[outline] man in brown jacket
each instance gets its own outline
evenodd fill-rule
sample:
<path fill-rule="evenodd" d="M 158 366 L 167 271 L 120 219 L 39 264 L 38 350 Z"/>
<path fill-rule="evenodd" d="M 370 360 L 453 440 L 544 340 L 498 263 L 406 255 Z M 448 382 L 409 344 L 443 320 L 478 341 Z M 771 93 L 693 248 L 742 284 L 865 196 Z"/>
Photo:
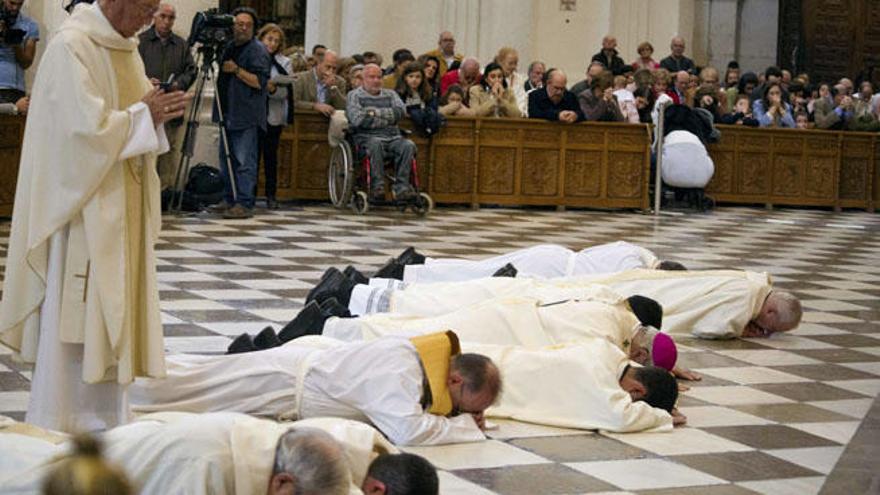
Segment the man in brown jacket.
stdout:
<path fill-rule="evenodd" d="M 315 110 L 328 117 L 332 116 L 335 110 L 344 110 L 346 106 L 347 87 L 344 78 L 336 74 L 338 58 L 335 52 L 328 50 L 318 59 L 318 63 L 313 69 L 298 73 L 293 93 L 295 109 Z"/>
<path fill-rule="evenodd" d="M 445 31 L 440 34 L 438 44 L 438 49 L 432 50 L 423 55 L 436 57 L 439 61 L 438 79 L 443 77 L 447 71 L 451 70 L 453 65 L 457 63 L 460 65 L 463 60 L 464 55 L 455 53 L 455 39 L 453 34 L 449 31 Z"/>

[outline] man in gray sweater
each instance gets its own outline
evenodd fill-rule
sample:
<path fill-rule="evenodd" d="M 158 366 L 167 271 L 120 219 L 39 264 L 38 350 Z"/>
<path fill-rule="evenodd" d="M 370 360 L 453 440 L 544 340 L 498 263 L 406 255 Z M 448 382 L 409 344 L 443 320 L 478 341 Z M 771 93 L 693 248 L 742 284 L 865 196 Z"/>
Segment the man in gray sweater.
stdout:
<path fill-rule="evenodd" d="M 363 86 L 350 92 L 347 97 L 346 114 L 356 145 L 363 150 L 371 159 L 371 171 L 370 200 L 375 201 L 384 201 L 384 165 L 386 154 L 394 160 L 396 180 L 392 187 L 392 192 L 396 200 L 404 200 L 414 198 L 415 192 L 410 184 L 411 165 L 416 153 L 416 146 L 412 141 L 403 137 L 397 124 L 406 113 L 405 105 L 395 91 L 382 88 L 382 75 L 381 68 L 374 64 L 368 64 L 363 71 Z"/>

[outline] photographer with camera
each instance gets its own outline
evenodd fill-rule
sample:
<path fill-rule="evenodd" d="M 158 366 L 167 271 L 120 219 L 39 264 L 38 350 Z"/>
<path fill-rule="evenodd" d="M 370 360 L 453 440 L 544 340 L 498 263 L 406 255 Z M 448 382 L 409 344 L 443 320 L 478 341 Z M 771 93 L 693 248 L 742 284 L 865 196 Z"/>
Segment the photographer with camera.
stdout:
<path fill-rule="evenodd" d="M 233 40 L 228 44 L 219 60 L 221 73 L 217 81 L 219 92 L 214 109 L 214 121 L 220 121 L 217 103 L 222 111 L 233 176 L 224 164 L 228 162 L 225 144 L 220 144 L 220 173 L 225 185 L 225 200 L 214 208 L 226 218 L 249 218 L 253 216 L 252 210 L 254 206 L 259 154 L 259 131 L 266 132 L 267 120 L 267 86 L 272 65 L 271 58 L 265 47 L 253 37 L 258 20 L 255 10 L 245 7 L 239 7 L 234 12 Z"/>
<path fill-rule="evenodd" d="M 36 54 L 36 45 L 39 38 L 39 28 L 35 21 L 20 12 L 25 0 L 0 0 L 0 103 L 9 103 L 16 104 L 16 108 L 19 113 L 27 112 L 28 102 L 25 90 L 25 76 L 24 71 L 32 65 Z"/>
<path fill-rule="evenodd" d="M 154 16 L 152 26 L 139 36 L 138 49 L 143 60 L 147 76 L 155 87 L 163 86 L 169 89 L 187 91 L 195 80 L 197 71 L 188 42 L 172 31 L 176 18 L 175 6 L 162 2 Z M 173 187 L 176 176 L 176 169 L 180 159 L 180 147 L 184 128 L 182 117 L 165 123 L 165 130 L 171 150 L 157 158 L 157 166 L 162 190 Z"/>

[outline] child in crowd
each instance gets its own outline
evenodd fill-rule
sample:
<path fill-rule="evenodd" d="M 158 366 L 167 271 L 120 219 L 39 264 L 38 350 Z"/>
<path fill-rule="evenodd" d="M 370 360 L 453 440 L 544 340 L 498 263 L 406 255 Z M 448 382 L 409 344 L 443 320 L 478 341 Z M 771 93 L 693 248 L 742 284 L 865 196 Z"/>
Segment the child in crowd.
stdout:
<path fill-rule="evenodd" d="M 456 84 L 449 87 L 445 95 L 440 100 L 440 106 L 439 110 L 442 115 L 447 116 L 474 116 L 474 112 L 468 106 L 465 100 L 465 95 L 461 86 Z"/>
<path fill-rule="evenodd" d="M 733 112 L 723 115 L 720 121 L 722 124 L 733 125 L 742 125 L 752 127 L 759 127 L 759 121 L 753 117 L 749 96 L 746 94 L 739 94 L 736 99 Z"/>

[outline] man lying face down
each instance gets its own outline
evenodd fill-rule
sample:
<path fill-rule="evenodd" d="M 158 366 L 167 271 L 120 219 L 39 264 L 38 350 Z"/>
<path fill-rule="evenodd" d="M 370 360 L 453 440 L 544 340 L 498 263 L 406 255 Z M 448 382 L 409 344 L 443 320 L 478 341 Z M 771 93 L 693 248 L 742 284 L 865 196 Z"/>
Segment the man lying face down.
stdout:
<path fill-rule="evenodd" d="M 624 298 L 606 287 L 597 285 L 578 291 L 576 298 L 566 299 L 567 293 L 554 294 L 549 291 L 543 297 L 517 296 L 501 297 L 462 307 L 448 314 L 424 318 L 403 314 L 379 313 L 353 318 L 340 314 L 334 317 L 322 309 L 335 305 L 335 299 L 322 299 L 323 293 L 311 302 L 275 337 L 271 329 L 265 329 L 254 340 L 243 334 L 230 345 L 229 353 L 244 352 L 287 342 L 299 336 L 318 334 L 346 341 L 371 340 L 379 337 L 392 335 L 409 337 L 431 333 L 440 328 L 453 328 L 460 339 L 469 343 L 525 346 L 531 348 L 572 342 L 591 337 L 604 338 L 618 347 L 638 364 L 659 366 L 672 372 L 677 358 L 676 344 L 669 336 L 658 331 L 663 322 L 663 309 L 656 301 L 637 295 Z"/>
<path fill-rule="evenodd" d="M 424 445 L 476 441 L 483 440 L 483 411 L 495 402 L 501 391 L 501 377 L 495 364 L 484 356 L 460 353 L 457 337 L 450 331 L 410 339 L 393 337 L 365 342 L 347 343 L 321 336 L 310 336 L 265 351 L 228 355 L 201 355 L 179 354 L 166 356 L 167 376 L 162 379 L 137 380 L 130 388 L 132 408 L 137 413 L 168 411 L 206 412 L 230 411 L 283 419 L 299 419 L 330 416 L 370 422 L 397 445 Z"/>
<path fill-rule="evenodd" d="M 274 495 L 320 495 L 347 494 L 361 488 L 372 494 L 418 493 L 437 494 L 437 472 L 427 460 L 411 454 L 400 454 L 373 428 L 363 423 L 333 418 L 320 418 L 292 423 L 278 423 L 235 413 L 190 414 L 184 413 L 161 413 L 140 418 L 132 423 L 109 430 L 99 435 L 107 462 L 121 469 L 132 484 L 143 493 L 185 493 L 193 495 L 248 493 Z M 71 442 L 68 436 L 10 420 L 0 421 L 0 451 L 7 462 L 0 463 L 0 484 L 6 493 L 37 493 L 46 475 L 57 478 L 64 469 Z"/>
<path fill-rule="evenodd" d="M 765 337 L 795 329 L 802 318 L 802 308 L 798 299 L 790 293 L 773 288 L 769 274 L 735 270 L 710 270 L 696 271 L 635 269 L 618 273 L 539 280 L 524 278 L 494 277 L 458 282 L 416 283 L 384 288 L 341 282 L 330 287 L 318 285 L 312 292 L 328 294 L 350 309 L 350 314 L 394 313 L 425 317 L 445 314 L 488 299 L 515 296 L 543 297 L 550 291 L 556 298 L 577 298 L 584 289 L 594 285 L 602 285 L 625 297 L 639 295 L 655 300 L 663 307 L 664 321 L 663 332 L 670 334 L 690 334 L 698 338 L 715 339 Z"/>

